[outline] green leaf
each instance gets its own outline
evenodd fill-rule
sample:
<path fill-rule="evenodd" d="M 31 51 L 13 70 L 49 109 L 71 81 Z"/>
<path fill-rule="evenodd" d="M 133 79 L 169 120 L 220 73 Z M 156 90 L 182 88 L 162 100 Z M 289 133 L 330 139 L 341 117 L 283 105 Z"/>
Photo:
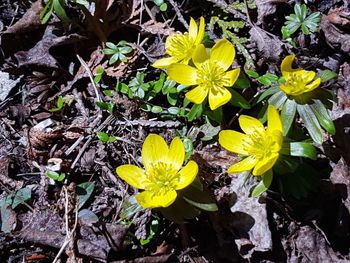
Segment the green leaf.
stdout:
<path fill-rule="evenodd" d="M 142 246 L 148 244 L 152 239 L 156 233 L 158 229 L 159 223 L 159 221 L 155 219 L 156 220 L 152 220 L 151 223 L 150 230 L 148 235 L 146 239 L 142 239 L 141 238 L 140 243 Z"/>
<path fill-rule="evenodd" d="M 79 203 L 78 210 L 83 207 L 83 206 L 88 200 L 91 196 L 94 190 L 94 183 L 90 182 L 86 182 L 78 185 L 77 186 L 76 191 L 79 198 Z"/>
<path fill-rule="evenodd" d="M 283 134 L 285 137 L 288 133 L 295 118 L 296 112 L 297 103 L 293 100 L 287 99 L 285 103 L 283 104 L 281 112 L 281 118 L 283 126 Z"/>
<path fill-rule="evenodd" d="M 98 101 L 100 102 L 96 102 L 96 105 L 100 108 L 106 110 L 111 113 L 113 113 L 113 109 L 114 107 L 113 103 L 109 102 L 104 102 Z"/>
<path fill-rule="evenodd" d="M 61 111 L 64 105 L 64 101 L 62 96 L 59 96 L 56 103 L 57 107 L 53 108 L 48 111 L 53 112 Z"/>
<path fill-rule="evenodd" d="M 164 0 L 153 0 L 154 3 L 158 6 L 159 6 L 164 3 Z"/>
<path fill-rule="evenodd" d="M 106 42 L 106 46 L 110 49 L 116 51 L 114 50 L 118 50 L 117 44 L 116 46 L 114 43 L 110 42 Z"/>
<path fill-rule="evenodd" d="M 305 127 L 308 131 L 311 137 L 316 143 L 321 144 L 323 143 L 323 133 L 319 123 L 318 122 L 317 118 L 308 104 L 303 104 L 305 105 L 298 104 L 297 107 L 297 111 L 302 119 Z"/>
<path fill-rule="evenodd" d="M 96 134 L 98 138 L 101 142 L 105 142 L 104 143 L 109 141 L 109 135 L 107 133 L 100 131 L 98 132 L 96 132 Z"/>
<path fill-rule="evenodd" d="M 243 72 L 244 71 L 240 71 L 240 74 L 233 87 L 240 89 L 242 89 L 249 88 L 250 86 L 250 81 Z"/>
<path fill-rule="evenodd" d="M 253 190 L 251 196 L 255 198 L 258 197 L 268 189 L 272 182 L 273 178 L 273 174 L 272 170 L 268 170 L 262 177 L 262 179 L 256 186 Z"/>
<path fill-rule="evenodd" d="M 250 70 L 244 70 L 247 75 L 253 78 L 258 78 L 259 76 L 259 75 L 256 71 Z"/>
<path fill-rule="evenodd" d="M 70 18 L 67 15 L 64 9 L 64 0 L 53 0 L 53 8 L 55 12 L 56 15 L 66 24 L 70 22 Z"/>
<path fill-rule="evenodd" d="M 191 109 L 189 113 L 188 113 L 186 117 L 188 118 L 188 121 L 192 121 L 201 115 L 203 111 L 203 107 L 202 104 L 194 104 Z"/>
<path fill-rule="evenodd" d="M 49 0 L 42 11 L 40 13 L 40 19 L 42 24 L 46 24 L 51 16 L 53 11 L 53 0 Z"/>
<path fill-rule="evenodd" d="M 250 103 L 242 96 L 237 92 L 234 90 L 230 88 L 227 89 L 231 92 L 232 96 L 230 100 L 230 103 L 234 106 L 236 106 L 245 109 L 250 109 L 251 107 Z"/>
<path fill-rule="evenodd" d="M 19 205 L 24 203 L 30 200 L 31 198 L 31 189 L 27 188 L 23 188 L 17 191 L 16 192 L 13 198 L 12 205 L 11 204 L 12 209 L 14 209 L 19 206 Z"/>
<path fill-rule="evenodd" d="M 112 90 L 103 90 L 104 95 L 106 96 L 113 97 L 113 93 Z"/>
<path fill-rule="evenodd" d="M 280 91 L 277 92 L 268 99 L 269 104 L 275 105 L 274 106 L 278 109 L 280 109 L 283 104 L 284 104 L 287 99 L 287 97 L 284 92 L 280 90 Z"/>
<path fill-rule="evenodd" d="M 167 93 L 167 99 L 170 105 L 175 106 L 177 102 L 178 97 L 176 93 Z M 176 92 L 176 89 L 175 90 Z"/>
<path fill-rule="evenodd" d="M 222 122 L 223 116 L 223 112 L 222 107 L 220 107 L 214 110 L 206 110 L 205 113 L 209 119 L 210 120 L 214 122 L 214 124 L 220 124 Z"/>
<path fill-rule="evenodd" d="M 120 220 L 130 219 L 131 218 L 137 213 L 143 210 L 143 209 L 138 203 L 135 197 L 136 196 L 130 196 L 126 198 L 125 198 L 123 202 L 121 211 L 120 212 Z"/>
<path fill-rule="evenodd" d="M 158 106 L 154 106 L 151 108 L 151 112 L 157 114 L 161 112 L 162 112 L 162 107 Z"/>
<path fill-rule="evenodd" d="M 292 156 L 296 156 L 309 158 L 313 160 L 316 160 L 317 158 L 317 152 L 315 148 L 311 143 L 303 142 L 291 142 L 290 145 L 290 155 Z"/>
<path fill-rule="evenodd" d="M 47 170 L 49 171 L 45 171 L 47 172 L 45 173 L 48 178 L 49 176 L 49 178 L 59 182 L 63 181 L 65 178 L 65 173 L 59 173 L 55 171 L 53 171 Z"/>
<path fill-rule="evenodd" d="M 184 137 L 183 142 L 185 150 L 185 160 L 188 160 L 191 156 L 193 152 L 193 145 L 192 140 L 187 137 Z"/>
<path fill-rule="evenodd" d="M 218 208 L 216 204 L 214 203 L 200 203 L 192 200 L 183 196 L 184 200 L 193 206 L 202 210 L 207 211 L 213 212 L 218 211 Z"/>
<path fill-rule="evenodd" d="M 322 70 L 318 72 L 318 75 L 321 79 L 321 83 L 326 82 L 330 80 L 335 79 L 338 77 L 338 74 L 330 70 L 326 69 L 327 70 Z"/>
<path fill-rule="evenodd" d="M 167 7 L 167 3 L 164 3 L 159 6 L 160 11 L 165 12 L 166 11 L 168 6 Z"/>
<path fill-rule="evenodd" d="M 269 73 L 268 73 L 264 74 L 264 75 L 257 78 L 257 81 L 264 85 L 269 86 L 274 82 L 278 80 L 278 77 L 276 75 Z"/>
<path fill-rule="evenodd" d="M 328 111 L 324 105 L 320 100 L 314 100 L 314 103 L 310 105 L 310 107 L 317 118 L 318 121 L 325 130 L 331 134 L 334 135 L 336 131 L 334 124 L 330 116 Z"/>
<path fill-rule="evenodd" d="M 176 115 L 179 113 L 180 109 L 177 107 L 170 107 L 166 110 L 171 114 Z"/>
<path fill-rule="evenodd" d="M 94 81 L 96 84 L 100 82 L 101 79 L 104 72 L 104 68 L 102 67 L 98 67 L 96 71 L 96 73 L 94 77 Z"/>
<path fill-rule="evenodd" d="M 114 62 L 118 61 L 120 54 L 118 53 L 116 53 L 110 57 L 109 62 L 110 65 L 116 63 Z"/>
<path fill-rule="evenodd" d="M 257 100 L 255 104 L 257 104 L 264 100 L 266 98 L 270 96 L 271 96 L 281 90 L 279 88 L 278 86 L 274 86 L 269 88 L 259 95 Z"/>

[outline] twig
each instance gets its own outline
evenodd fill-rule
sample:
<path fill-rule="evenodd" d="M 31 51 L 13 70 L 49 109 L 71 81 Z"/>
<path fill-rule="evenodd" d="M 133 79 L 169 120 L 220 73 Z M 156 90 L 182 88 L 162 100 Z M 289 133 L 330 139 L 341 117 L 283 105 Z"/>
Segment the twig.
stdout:
<path fill-rule="evenodd" d="M 139 20 L 139 26 L 141 27 L 143 15 L 144 3 L 144 2 L 145 1 L 141 0 L 141 8 Z M 138 46 L 140 42 L 140 38 L 141 34 L 142 33 L 138 32 L 137 40 L 137 44 Z"/>
<path fill-rule="evenodd" d="M 65 216 L 66 232 L 66 236 L 65 240 L 58 253 L 53 261 L 53 263 L 56 263 L 59 259 L 61 255 L 66 248 L 72 240 L 73 236 L 74 238 L 74 233 L 76 229 L 78 221 L 78 210 L 76 206 L 75 211 L 75 221 L 72 230 L 69 230 L 69 218 L 68 220 L 69 212 L 69 206 L 68 208 L 69 203 L 69 199 L 68 192 L 66 187 L 63 187 L 63 188 L 65 195 Z"/>
<path fill-rule="evenodd" d="M 222 9 L 227 11 L 237 18 L 239 18 L 246 21 L 247 20 L 246 16 L 236 10 L 229 5 L 223 0 L 206 0 L 213 3 Z"/>
<path fill-rule="evenodd" d="M 174 0 L 168 0 L 168 1 L 173 7 L 177 16 L 179 21 L 183 24 L 186 29 L 190 28 L 189 27 L 189 26 L 187 22 L 184 18 L 177 4 Z"/>
<path fill-rule="evenodd" d="M 94 81 L 93 78 L 93 77 L 92 73 L 90 69 L 83 59 L 77 54 L 78 55 L 76 55 L 81 64 L 85 69 L 88 74 L 90 81 L 94 89 L 96 95 L 96 99 L 99 103 L 101 100 L 101 99 L 98 91 Z"/>

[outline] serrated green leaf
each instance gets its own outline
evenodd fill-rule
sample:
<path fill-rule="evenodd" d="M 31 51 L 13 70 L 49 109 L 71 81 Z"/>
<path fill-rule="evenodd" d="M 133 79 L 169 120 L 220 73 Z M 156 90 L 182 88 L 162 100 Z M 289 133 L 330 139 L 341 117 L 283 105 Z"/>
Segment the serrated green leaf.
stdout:
<path fill-rule="evenodd" d="M 281 118 L 283 126 L 283 135 L 286 136 L 289 131 L 294 120 L 295 119 L 297 103 L 293 100 L 287 99 L 285 103 L 283 104 L 281 112 Z"/>
<path fill-rule="evenodd" d="M 330 116 L 328 111 L 324 105 L 320 100 L 315 100 L 313 104 L 310 105 L 310 107 L 317 118 L 318 121 L 325 130 L 331 134 L 334 135 L 336 131 L 334 124 Z"/>
<path fill-rule="evenodd" d="M 262 179 L 256 186 L 253 190 L 251 196 L 255 198 L 258 197 L 268 189 L 272 182 L 273 178 L 273 174 L 272 170 L 268 170 L 262 177 Z"/>
<path fill-rule="evenodd" d="M 79 198 L 79 203 L 78 210 L 83 207 L 83 206 L 88 200 L 91 196 L 94 190 L 94 183 L 90 182 L 86 182 L 78 185 L 77 186 L 76 191 Z"/>
<path fill-rule="evenodd" d="M 321 144 L 323 143 L 323 133 L 319 123 L 318 122 L 317 118 L 308 104 L 303 104 L 305 105 L 298 104 L 297 107 L 297 111 L 302 119 L 305 127 L 308 131 L 311 137 L 316 143 Z"/>

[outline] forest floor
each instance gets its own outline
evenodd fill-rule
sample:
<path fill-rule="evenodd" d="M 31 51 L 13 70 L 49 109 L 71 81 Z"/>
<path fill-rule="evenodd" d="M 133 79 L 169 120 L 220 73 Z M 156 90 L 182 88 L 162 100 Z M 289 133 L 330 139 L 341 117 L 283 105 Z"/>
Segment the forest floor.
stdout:
<path fill-rule="evenodd" d="M 301 262 L 350 262 L 350 101 L 350 5 L 347 0 L 306 0 L 307 15 L 317 14 L 316 30 L 299 29 L 287 36 L 280 32 L 287 19 L 303 1 L 273 0 L 171 0 L 157 1 L 149 0 L 67 1 L 1 0 L 0 8 L 0 262 Z M 257 117 L 262 106 L 255 99 L 264 91 L 279 84 L 281 60 L 289 54 L 295 54 L 297 66 L 326 74 L 322 88 L 335 93 L 330 112 L 336 131 L 333 135 L 323 131 L 323 144 L 314 144 L 317 150 L 317 160 L 305 160 L 308 169 L 301 169 L 281 188 L 281 178 L 274 178 L 270 188 L 259 197 L 251 197 L 251 191 L 258 181 L 252 176 L 245 182 L 244 174 L 228 174 L 226 169 L 240 158 L 224 149 L 218 143 L 218 131 L 225 129 L 239 130 L 238 116 L 244 114 Z M 186 154 L 199 165 L 198 179 L 215 204 L 216 211 L 203 211 L 196 209 L 192 218 L 180 211 L 176 221 L 166 217 L 156 209 L 142 209 L 133 198 L 138 190 L 126 184 L 116 173 L 116 167 L 125 164 L 140 164 L 142 144 L 150 133 L 160 134 L 168 143 L 177 135 L 185 142 Z M 166 56 L 164 43 L 168 37 L 177 32 L 188 32 L 191 17 L 198 23 L 202 16 L 205 22 L 204 44 L 209 47 L 222 38 L 229 40 L 236 48 L 235 68 L 240 67 L 243 74 L 233 88 L 241 96 L 241 102 L 223 105 L 217 115 L 184 102 L 186 88 L 166 78 L 166 70 L 151 67 L 155 61 Z M 303 121 L 297 118 L 294 125 L 302 127 Z"/>

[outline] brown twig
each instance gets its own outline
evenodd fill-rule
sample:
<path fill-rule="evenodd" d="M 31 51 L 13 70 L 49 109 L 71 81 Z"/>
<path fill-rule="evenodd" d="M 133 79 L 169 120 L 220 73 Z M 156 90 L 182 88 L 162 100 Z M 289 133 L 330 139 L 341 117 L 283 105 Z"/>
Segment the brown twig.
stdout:
<path fill-rule="evenodd" d="M 190 28 L 189 27 L 188 23 L 187 22 L 184 18 L 179 8 L 177 3 L 173 0 L 168 0 L 168 1 L 173 7 L 177 16 L 179 21 L 183 24 L 186 29 Z"/>

